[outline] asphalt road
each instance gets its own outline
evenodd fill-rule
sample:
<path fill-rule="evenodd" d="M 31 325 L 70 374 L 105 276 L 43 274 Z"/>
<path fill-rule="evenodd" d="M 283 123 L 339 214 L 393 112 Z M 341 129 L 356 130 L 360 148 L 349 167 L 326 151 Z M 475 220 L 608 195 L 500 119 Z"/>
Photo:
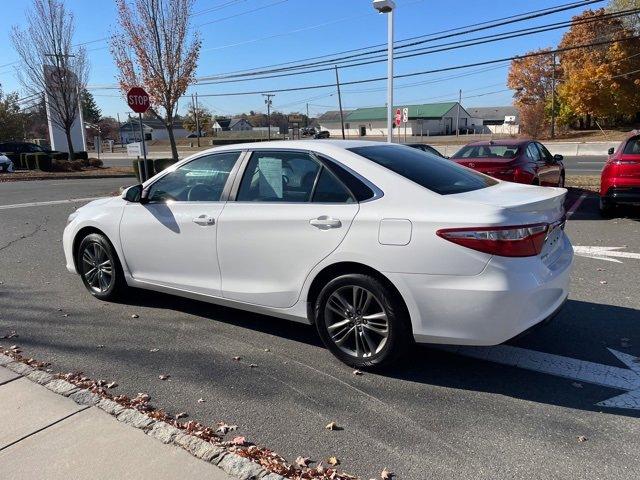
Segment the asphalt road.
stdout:
<path fill-rule="evenodd" d="M 599 175 L 608 157 L 604 156 L 565 156 L 564 160 L 566 171 L 568 175 Z M 126 158 L 116 158 L 112 155 L 103 158 L 104 164 L 107 166 L 130 166 L 132 161 L 133 160 Z"/>
<path fill-rule="evenodd" d="M 173 412 L 187 411 L 193 419 L 209 424 L 221 421 L 240 426 L 237 433 L 256 443 L 270 447 L 293 461 L 299 454 L 319 461 L 335 454 L 344 470 L 371 479 L 385 467 L 397 473 L 399 479 L 599 478 L 604 479 L 635 478 L 640 468 L 640 410 L 602 407 L 596 403 L 623 394 L 623 390 L 481 360 L 428 347 L 415 347 L 404 364 L 384 372 L 356 376 L 323 348 L 312 327 L 166 295 L 135 290 L 124 303 L 107 303 L 93 299 L 84 289 L 79 278 L 66 272 L 61 247 L 62 229 L 75 204 L 56 204 L 0 210 L 0 335 L 15 329 L 20 337 L 0 342 L 5 347 L 17 343 L 27 355 L 51 362 L 55 371 L 82 371 L 90 377 L 117 381 L 117 393 L 149 392 L 155 404 Z M 571 297 L 557 319 L 510 345 L 599 364 L 601 369 L 626 367 L 607 348 L 640 357 L 640 286 L 637 281 L 640 259 L 621 258 L 622 263 L 576 257 Z M 640 252 L 640 215 L 602 221 L 596 212 L 597 198 L 586 197 L 566 226 L 574 245 L 625 247 L 623 251 Z M 0 205 L 100 195 L 112 192 L 123 180 L 0 183 Z M 344 430 L 328 432 L 323 426 L 335 420 Z M 172 375 L 167 381 L 158 380 L 160 374 Z M 573 193 L 567 204 L 579 198 Z"/>

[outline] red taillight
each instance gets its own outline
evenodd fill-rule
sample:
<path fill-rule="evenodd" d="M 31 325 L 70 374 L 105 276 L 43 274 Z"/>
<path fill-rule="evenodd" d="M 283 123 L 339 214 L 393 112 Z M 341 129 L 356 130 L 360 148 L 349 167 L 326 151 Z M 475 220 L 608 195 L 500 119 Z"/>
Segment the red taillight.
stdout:
<path fill-rule="evenodd" d="M 499 227 L 482 227 L 443 229 L 436 231 L 437 235 L 451 242 L 479 251 L 495 255 L 510 257 L 519 257 L 536 256 L 541 252 L 550 224 L 541 223 L 530 225 Z"/>

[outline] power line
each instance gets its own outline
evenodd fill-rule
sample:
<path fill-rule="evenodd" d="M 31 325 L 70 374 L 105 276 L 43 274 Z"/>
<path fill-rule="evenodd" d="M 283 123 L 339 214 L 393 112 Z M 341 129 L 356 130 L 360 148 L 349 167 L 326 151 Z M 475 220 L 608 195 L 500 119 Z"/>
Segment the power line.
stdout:
<path fill-rule="evenodd" d="M 268 8 L 287 2 L 289 0 L 281 0 L 246 11 L 235 14 L 225 17 L 217 19 L 197 25 L 197 27 L 200 27 L 223 21 L 241 16 Z"/>

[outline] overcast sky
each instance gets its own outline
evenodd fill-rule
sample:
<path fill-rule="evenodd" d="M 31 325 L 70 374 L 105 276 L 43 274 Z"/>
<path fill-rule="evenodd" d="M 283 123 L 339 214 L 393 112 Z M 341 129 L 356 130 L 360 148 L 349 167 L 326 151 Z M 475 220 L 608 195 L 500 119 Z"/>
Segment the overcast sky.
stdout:
<path fill-rule="evenodd" d="M 203 41 L 197 77 L 270 65 L 385 43 L 387 30 L 386 17 L 375 12 L 368 0 L 196 0 L 192 26 L 199 31 Z M 466 0 L 448 1 L 422 0 L 397 0 L 396 23 L 396 41 L 408 38 L 567 3 L 569 0 Z M 510 105 L 512 93 L 505 88 L 507 64 L 491 66 L 396 80 L 396 104 L 424 103 L 457 100 L 457 89 L 463 89 L 463 106 Z M 67 6 L 75 15 L 77 27 L 74 43 L 95 42 L 87 45 L 91 66 L 90 87 L 104 115 L 126 115 L 128 108 L 118 90 L 99 88 L 115 85 L 115 69 L 106 39 L 114 32 L 116 5 L 108 0 L 67 0 Z M 556 30 L 531 36 L 395 61 L 396 74 L 427 70 L 506 57 L 557 44 L 564 30 Z M 190 87 L 189 93 L 197 91 L 203 104 L 219 115 L 265 110 L 263 98 L 258 94 L 221 97 L 205 97 L 213 93 L 259 91 L 331 83 L 335 81 L 333 70 L 292 77 Z M 2 0 L 3 27 L 0 31 L 0 82 L 5 91 L 21 90 L 14 73 L 15 65 L 6 65 L 18 59 L 9 38 L 10 25 L 23 25 L 29 0 Z M 311 115 L 338 108 L 334 87 L 277 94 L 273 101 L 274 108 L 284 111 L 303 111 L 309 102 Z M 384 105 L 386 97 L 385 81 L 343 87 L 343 104 L 345 108 Z M 341 69 L 341 81 L 345 82 L 386 75 L 386 63 Z M 580 12 L 581 8 L 491 30 L 494 33 L 567 20 Z M 182 112 L 186 107 L 186 100 L 179 106 Z M 490 32 L 478 32 L 474 36 L 485 35 Z"/>

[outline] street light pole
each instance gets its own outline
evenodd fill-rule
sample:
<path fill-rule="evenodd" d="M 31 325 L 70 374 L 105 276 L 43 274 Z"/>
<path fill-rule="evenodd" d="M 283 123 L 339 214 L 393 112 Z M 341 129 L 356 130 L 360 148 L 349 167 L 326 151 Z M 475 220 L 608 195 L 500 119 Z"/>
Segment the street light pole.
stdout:
<path fill-rule="evenodd" d="M 393 65 L 394 24 L 393 11 L 395 8 L 395 2 L 392 0 L 373 0 L 373 7 L 380 13 L 387 14 L 388 25 L 387 66 L 387 142 L 390 143 L 393 141 Z"/>
<path fill-rule="evenodd" d="M 267 105 L 267 109 L 268 125 L 267 124 L 268 132 L 268 140 L 271 140 L 270 119 L 270 111 L 272 103 L 272 102 L 271 98 L 275 96 L 275 94 L 262 94 L 263 97 L 265 97 L 265 104 Z"/>

